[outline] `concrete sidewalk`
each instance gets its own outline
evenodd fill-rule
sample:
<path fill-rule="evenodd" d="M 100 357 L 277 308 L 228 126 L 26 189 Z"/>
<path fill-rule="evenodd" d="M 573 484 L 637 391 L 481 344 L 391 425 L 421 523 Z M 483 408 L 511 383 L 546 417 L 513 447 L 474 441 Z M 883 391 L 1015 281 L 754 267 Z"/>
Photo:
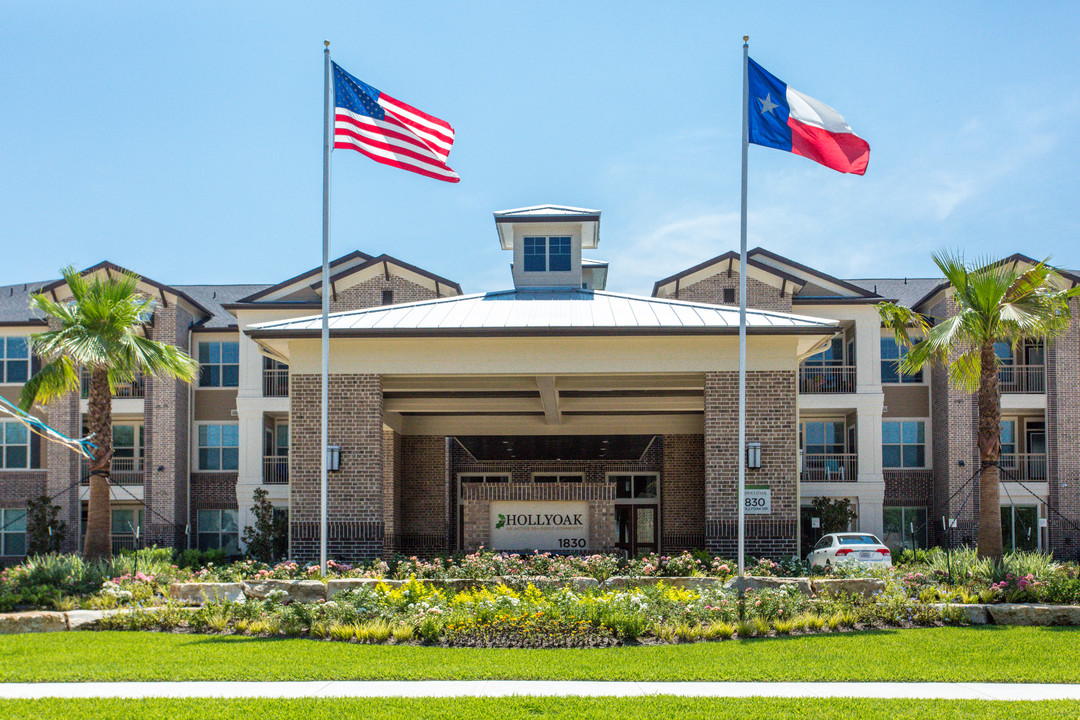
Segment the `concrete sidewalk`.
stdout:
<path fill-rule="evenodd" d="M 985 683 L 719 682 L 608 682 L 586 681 L 479 681 L 314 681 L 292 682 L 132 682 L 42 683 L 0 683 L 0 699 L 60 697 L 65 698 L 135 698 L 158 697 L 204 698 L 395 697 L 484 697 L 529 696 L 627 697 L 649 695 L 670 695 L 688 697 L 826 697 L 1001 700 L 1080 700 L 1080 685 L 1060 684 Z"/>

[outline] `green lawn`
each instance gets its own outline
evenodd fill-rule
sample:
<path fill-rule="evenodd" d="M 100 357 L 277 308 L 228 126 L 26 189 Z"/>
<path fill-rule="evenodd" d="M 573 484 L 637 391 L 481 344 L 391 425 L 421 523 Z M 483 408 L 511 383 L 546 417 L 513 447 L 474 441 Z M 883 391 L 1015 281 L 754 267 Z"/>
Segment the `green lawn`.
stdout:
<path fill-rule="evenodd" d="M 1080 712 L 1079 702 L 928 701 L 844 699 L 760 699 L 641 697 L 637 698 L 491 698 L 411 699 L 181 700 L 161 699 L 139 700 L 70 700 L 0 701 L 0 716 L 10 720 L 26 718 L 62 718 L 66 720 L 198 720 L 234 718 L 329 720 L 362 716 L 366 720 L 443 720 L 485 718 L 538 717 L 564 719 L 618 718 L 622 720 L 643 720 L 657 718 L 758 718 L 836 720 L 920 719 L 930 717 L 940 720 L 979 718 L 1076 718 Z"/>
<path fill-rule="evenodd" d="M 130 632 L 78 632 L 0 636 L 0 681 L 338 680 L 511 679 L 782 681 L 911 681 L 1080 683 L 1080 628 L 978 627 L 974 628 L 937 628 L 822 635 L 756 640 L 584 650 L 491 650 L 354 644 L 300 639 L 263 639 L 242 637 Z"/>

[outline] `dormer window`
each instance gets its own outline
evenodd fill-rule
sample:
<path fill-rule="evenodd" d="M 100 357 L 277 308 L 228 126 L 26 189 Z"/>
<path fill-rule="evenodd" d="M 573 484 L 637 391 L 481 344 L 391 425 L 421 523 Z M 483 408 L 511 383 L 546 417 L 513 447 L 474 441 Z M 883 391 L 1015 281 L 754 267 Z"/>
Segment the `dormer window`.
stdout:
<path fill-rule="evenodd" d="M 523 268 L 525 272 L 570 272 L 572 265 L 571 236 L 525 236 L 523 240 Z"/>

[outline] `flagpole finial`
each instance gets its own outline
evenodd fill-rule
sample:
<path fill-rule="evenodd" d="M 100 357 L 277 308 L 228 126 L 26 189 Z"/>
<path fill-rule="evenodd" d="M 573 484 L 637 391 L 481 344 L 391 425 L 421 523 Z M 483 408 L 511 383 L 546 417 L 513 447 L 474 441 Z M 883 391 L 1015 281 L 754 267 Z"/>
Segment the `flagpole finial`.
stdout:
<path fill-rule="evenodd" d="M 744 43 L 748 43 L 749 37 L 749 35 L 744 35 L 743 37 Z"/>
<path fill-rule="evenodd" d="M 325 40 L 324 42 L 324 46 L 328 49 L 330 44 L 330 41 L 329 40 Z"/>

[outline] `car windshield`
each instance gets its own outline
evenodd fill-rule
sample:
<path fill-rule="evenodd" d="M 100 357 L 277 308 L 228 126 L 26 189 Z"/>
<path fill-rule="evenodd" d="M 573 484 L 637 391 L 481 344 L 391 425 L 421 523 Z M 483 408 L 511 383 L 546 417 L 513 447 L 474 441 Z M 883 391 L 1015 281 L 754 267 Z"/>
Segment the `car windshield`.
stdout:
<path fill-rule="evenodd" d="M 857 545 L 868 544 L 875 545 L 880 544 L 876 537 L 869 535 L 848 535 L 844 536 L 839 536 L 838 538 L 840 545 Z"/>

